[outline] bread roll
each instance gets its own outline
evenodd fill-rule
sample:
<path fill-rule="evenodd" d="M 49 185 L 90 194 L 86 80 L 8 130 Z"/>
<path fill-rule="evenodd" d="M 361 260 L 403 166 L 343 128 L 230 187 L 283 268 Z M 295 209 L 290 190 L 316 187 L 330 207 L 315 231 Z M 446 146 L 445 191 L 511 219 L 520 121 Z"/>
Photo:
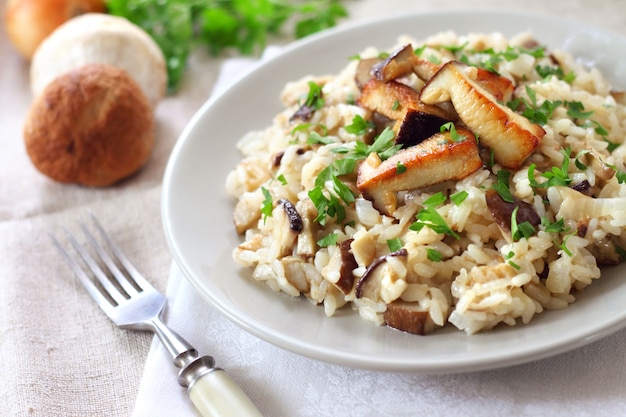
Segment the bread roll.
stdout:
<path fill-rule="evenodd" d="M 124 70 L 104 64 L 89 64 L 70 71 L 53 80 L 34 101 L 28 113 L 24 129 L 24 136 L 27 153 L 38 170 L 56 181 L 98 187 L 111 185 L 134 173 L 145 164 L 151 153 L 154 141 L 154 118 L 151 106 L 140 88 Z"/>

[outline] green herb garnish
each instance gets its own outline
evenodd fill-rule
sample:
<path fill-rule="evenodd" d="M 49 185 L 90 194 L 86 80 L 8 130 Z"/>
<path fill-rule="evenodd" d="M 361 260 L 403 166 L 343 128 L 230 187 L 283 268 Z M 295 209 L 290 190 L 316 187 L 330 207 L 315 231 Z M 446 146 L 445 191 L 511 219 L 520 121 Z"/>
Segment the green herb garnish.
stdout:
<path fill-rule="evenodd" d="M 460 206 L 462 203 L 469 195 L 467 191 L 462 190 L 456 193 L 450 195 L 450 198 L 451 202 L 457 206 Z"/>
<path fill-rule="evenodd" d="M 189 55 L 198 46 L 206 47 L 211 54 L 217 55 L 232 48 L 245 55 L 254 54 L 264 49 L 269 36 L 281 34 L 286 26 L 290 25 L 294 37 L 300 38 L 336 25 L 340 18 L 348 15 L 340 0 L 307 0 L 293 2 L 269 0 L 241 0 L 233 1 L 209 0 L 105 0 L 109 14 L 123 17 L 144 29 L 156 42 L 164 53 L 168 75 L 168 84 L 171 91 L 175 91 L 185 70 Z"/>
<path fill-rule="evenodd" d="M 440 126 L 440 132 L 450 131 L 450 137 L 454 142 L 458 142 L 462 141 L 466 139 L 466 137 L 467 136 L 458 134 L 454 122 L 448 122 Z"/>
<path fill-rule="evenodd" d="M 507 170 L 502 169 L 496 173 L 497 181 L 493 186 L 493 188 L 500 196 L 505 202 L 511 203 L 515 202 L 513 195 L 509 188 L 511 172 Z"/>
<path fill-rule="evenodd" d="M 457 239 L 461 237 L 454 231 L 450 227 L 445 220 L 439 213 L 435 207 L 444 202 L 447 198 L 440 192 L 433 195 L 423 202 L 424 207 L 417 213 L 416 217 L 417 221 L 412 224 L 408 229 L 419 232 L 425 227 L 427 227 L 438 233 L 452 236 Z"/>
<path fill-rule="evenodd" d="M 338 234 L 336 233 L 332 233 L 328 235 L 317 241 L 317 245 L 321 247 L 326 247 L 333 246 L 337 244 Z"/>
<path fill-rule="evenodd" d="M 363 119 L 363 117 L 359 115 L 355 115 L 350 125 L 345 126 L 345 129 L 348 133 L 360 136 L 364 135 L 369 130 L 375 128 L 375 124 L 371 121 L 367 121 Z"/>
<path fill-rule="evenodd" d="M 390 252 L 395 252 L 399 250 L 403 247 L 402 241 L 398 238 L 393 238 L 395 239 L 391 239 L 387 240 L 387 244 Z"/>
<path fill-rule="evenodd" d="M 511 218 L 511 234 L 513 241 L 518 241 L 523 238 L 527 239 L 534 234 L 536 230 L 530 222 L 526 221 L 518 224 L 517 219 L 517 214 L 520 207 L 515 207 L 512 213 Z"/>
<path fill-rule="evenodd" d="M 267 218 L 272 216 L 273 204 L 273 200 L 269 190 L 264 187 L 260 187 L 264 197 L 264 199 L 262 203 L 261 212 L 263 216 L 263 220 L 265 224 L 265 222 Z"/>
<path fill-rule="evenodd" d="M 426 247 L 427 255 L 427 257 L 430 261 L 435 262 L 439 262 L 443 259 L 443 255 L 438 251 L 437 250 L 432 248 Z"/>

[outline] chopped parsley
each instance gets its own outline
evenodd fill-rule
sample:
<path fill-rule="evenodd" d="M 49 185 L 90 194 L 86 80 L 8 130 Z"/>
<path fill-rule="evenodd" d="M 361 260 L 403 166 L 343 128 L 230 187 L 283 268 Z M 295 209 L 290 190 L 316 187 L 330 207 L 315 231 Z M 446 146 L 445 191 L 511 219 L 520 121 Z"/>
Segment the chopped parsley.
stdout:
<path fill-rule="evenodd" d="M 405 165 L 400 162 L 399 161 L 396 165 L 396 174 L 401 174 L 405 172 L 406 172 L 407 169 Z"/>
<path fill-rule="evenodd" d="M 435 262 L 439 262 L 443 259 L 443 255 L 437 250 L 432 248 L 426 247 L 427 255 L 427 257 L 430 261 Z"/>
<path fill-rule="evenodd" d="M 360 136 L 364 135 L 369 130 L 375 128 L 375 124 L 371 121 L 367 121 L 363 119 L 363 117 L 359 115 L 355 115 L 350 125 L 345 126 L 345 129 L 348 133 Z"/>
<path fill-rule="evenodd" d="M 327 145 L 336 142 L 336 138 L 329 136 L 323 136 L 319 134 L 319 133 L 315 131 L 311 131 L 307 139 L 307 144 L 312 145 L 318 144 Z"/>
<path fill-rule="evenodd" d="M 544 230 L 549 233 L 564 233 L 570 231 L 571 229 L 565 225 L 564 218 L 562 218 L 555 222 L 551 222 L 547 217 L 541 217 L 541 223 L 544 227 Z"/>
<path fill-rule="evenodd" d="M 390 252 L 395 252 L 399 250 L 403 247 L 402 241 L 398 238 L 393 238 L 395 239 L 388 239 L 387 242 L 388 247 Z"/>
<path fill-rule="evenodd" d="M 439 205 L 447 199 L 440 191 L 423 202 L 424 207 L 416 214 L 416 221 L 408 229 L 419 232 L 425 227 L 427 227 L 438 233 L 452 236 L 456 239 L 460 239 L 460 236 L 454 231 L 450 227 L 445 220 L 439 213 L 435 207 Z"/>
<path fill-rule="evenodd" d="M 308 82 L 309 89 L 304 105 L 305 106 L 313 110 L 317 110 L 321 109 L 324 105 L 325 99 L 324 101 L 323 95 L 322 86 L 312 81 Z"/>
<path fill-rule="evenodd" d="M 513 261 L 512 259 L 515 255 L 516 254 L 512 251 L 511 251 L 505 255 L 504 259 L 508 261 L 506 262 L 515 269 L 519 271 L 521 268 L 518 264 Z"/>
<path fill-rule="evenodd" d="M 533 235 L 536 231 L 533 225 L 529 221 L 525 221 L 519 224 L 518 225 L 517 218 L 517 214 L 520 207 L 515 207 L 512 213 L 511 218 L 511 234 L 513 241 L 518 241 L 523 238 L 527 239 Z"/>
<path fill-rule="evenodd" d="M 529 100 L 522 98 L 518 98 L 511 101 L 507 104 L 511 109 L 515 111 L 522 107 L 522 115 L 533 123 L 541 125 L 545 125 L 551 117 L 555 109 L 561 105 L 563 101 L 555 101 L 545 100 L 540 104 L 538 104 L 535 90 L 526 85 L 525 90 Z"/>
<path fill-rule="evenodd" d="M 505 202 L 511 203 L 515 202 L 513 195 L 509 188 L 511 172 L 503 169 L 498 171 L 496 175 L 497 179 L 496 183 L 492 187 L 499 195 Z"/>
<path fill-rule="evenodd" d="M 282 173 L 275 178 L 283 185 L 287 185 L 288 183 L 284 175 Z"/>
<path fill-rule="evenodd" d="M 359 160 L 364 159 L 372 153 L 377 153 L 381 159 L 387 159 L 399 150 L 401 146 L 394 143 L 394 133 L 390 128 L 386 128 L 377 136 L 372 145 L 368 145 L 361 141 L 355 141 L 354 151 L 344 147 L 333 149 L 334 153 L 346 154 L 344 158 L 336 160 L 321 171 L 315 181 L 315 187 L 307 192 L 317 210 L 318 214 L 314 220 L 324 227 L 327 221 L 327 217 L 336 217 L 336 221 L 339 223 L 345 220 L 345 208 L 341 203 L 349 205 L 355 201 L 356 195 L 350 188 L 338 178 L 353 173 Z M 324 192 L 327 181 L 332 181 L 333 191 L 327 196 Z M 352 122 L 360 123 L 356 115 Z"/>
<path fill-rule="evenodd" d="M 451 195 L 450 194 L 450 198 L 451 202 L 457 206 L 459 206 L 469 195 L 467 191 L 462 190 L 458 192 Z"/>
<path fill-rule="evenodd" d="M 587 119 L 593 115 L 594 111 L 584 111 L 584 105 L 579 101 L 565 101 L 564 104 L 567 109 L 567 115 L 573 119 Z"/>
<path fill-rule="evenodd" d="M 560 149 L 564 156 L 561 167 L 553 167 L 550 171 L 542 173 L 541 176 L 548 180 L 542 183 L 538 183 L 535 178 L 535 170 L 536 166 L 535 164 L 531 164 L 528 169 L 528 178 L 531 186 L 537 188 L 547 188 L 553 186 L 568 186 L 572 181 L 568 174 L 569 164 L 569 155 L 571 152 L 569 148 Z"/>
<path fill-rule="evenodd" d="M 309 189 L 308 195 L 315 206 L 318 214 L 314 220 L 316 222 L 323 226 L 325 226 L 327 222 L 327 217 L 336 217 L 338 223 L 342 222 L 346 216 L 345 208 L 340 201 L 338 197 L 332 194 L 326 197 L 321 186 L 316 186 L 310 190 Z"/>
<path fill-rule="evenodd" d="M 327 247 L 337 245 L 338 235 L 337 233 L 332 233 L 324 237 L 317 242 L 317 245 L 323 248 L 323 247 Z"/>
<path fill-rule="evenodd" d="M 460 142 L 468 138 L 464 135 L 460 135 L 457 131 L 454 122 L 448 122 L 440 126 L 440 132 L 450 131 L 450 138 L 455 142 Z"/>
<path fill-rule="evenodd" d="M 269 190 L 264 187 L 260 187 L 264 197 L 264 199 L 262 203 L 261 212 L 263 216 L 263 220 L 265 224 L 265 222 L 267 218 L 272 216 L 273 204 L 273 200 Z"/>
<path fill-rule="evenodd" d="M 547 66 L 536 65 L 535 69 L 537 73 L 542 79 L 547 80 L 551 77 L 554 76 L 561 80 L 562 80 L 569 84 L 573 83 L 575 79 L 575 74 L 572 70 L 566 74 L 564 73 L 563 69 L 558 66 L 554 66 L 546 65 Z"/>

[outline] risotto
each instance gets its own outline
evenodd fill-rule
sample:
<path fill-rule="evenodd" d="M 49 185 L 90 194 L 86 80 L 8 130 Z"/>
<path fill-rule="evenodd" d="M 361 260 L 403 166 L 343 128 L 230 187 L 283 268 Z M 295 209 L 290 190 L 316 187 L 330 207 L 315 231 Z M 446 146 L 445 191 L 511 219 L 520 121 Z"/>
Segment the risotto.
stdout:
<path fill-rule="evenodd" d="M 236 200 L 233 219 L 242 241 L 233 251 L 234 259 L 273 290 L 308 299 L 332 317 L 339 309 L 353 309 L 365 320 L 415 334 L 426 334 L 448 325 L 472 334 L 502 325 L 527 324 L 538 312 L 566 308 L 580 291 L 602 275 L 599 266 L 619 264 L 626 255 L 626 148 L 623 144 L 626 116 L 624 93 L 615 91 L 599 71 L 582 65 L 566 52 L 548 49 L 526 32 L 508 39 L 497 33 L 458 35 L 447 31 L 419 41 L 403 35 L 387 52 L 368 48 L 355 55 L 340 73 L 308 77 L 287 83 L 280 97 L 285 107 L 265 130 L 250 132 L 237 143 L 243 157 L 226 179 L 227 192 Z"/>

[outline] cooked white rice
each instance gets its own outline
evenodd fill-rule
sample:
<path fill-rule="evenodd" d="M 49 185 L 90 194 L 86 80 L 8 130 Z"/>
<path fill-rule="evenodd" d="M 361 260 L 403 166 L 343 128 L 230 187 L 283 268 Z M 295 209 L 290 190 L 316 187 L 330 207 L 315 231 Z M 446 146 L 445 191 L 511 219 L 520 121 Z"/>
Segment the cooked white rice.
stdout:
<path fill-rule="evenodd" d="M 356 115 L 370 121 L 374 113 L 353 103 L 361 92 L 355 81 L 356 59 L 337 75 L 312 76 L 286 84 L 281 96 L 285 108 L 265 130 L 248 133 L 237 145 L 244 157 L 228 176 L 225 188 L 236 200 L 234 214 L 243 242 L 233 250 L 234 260 L 251 269 L 253 278 L 294 297 L 302 296 L 323 307 L 329 317 L 339 309 L 352 308 L 363 318 L 377 324 L 386 324 L 385 312 L 395 302 L 426 314 L 424 332 L 450 324 L 470 334 L 505 324 L 527 323 L 542 310 L 564 309 L 574 301 L 577 293 L 601 276 L 599 265 L 620 263 L 626 244 L 626 187 L 620 181 L 626 160 L 626 147 L 622 145 L 626 130 L 626 108 L 621 94 L 614 92 L 598 69 L 584 67 L 564 51 L 549 51 L 537 57 L 529 52 L 532 36 L 524 33 L 508 40 L 498 34 L 460 36 L 447 32 L 419 41 L 403 35 L 389 52 L 402 45 L 427 46 L 420 55 L 436 63 L 462 59 L 477 62 L 504 50 L 517 52 L 511 59 L 493 60 L 493 70 L 515 83 L 514 97 L 528 98 L 527 86 L 536 93 L 537 106 L 544 102 L 580 103 L 587 117 L 573 118 L 566 105 L 557 105 L 547 123 L 542 126 L 546 133 L 538 147 L 519 169 L 511 171 L 510 190 L 515 197 L 530 204 L 544 221 L 531 235 L 517 239 L 496 224 L 485 199 L 486 191 L 494 187 L 501 166 L 488 164 L 488 152 L 481 152 L 485 165 L 462 180 L 399 192 L 396 211 L 385 216 L 357 191 L 355 174 L 340 177 L 357 194 L 354 203 L 342 204 L 346 212 L 343 222 L 327 215 L 325 226 L 315 220 L 319 213 L 308 195 L 321 171 L 346 155 L 335 151 L 339 148 L 352 148 L 356 141 L 371 141 L 371 136 L 361 136 L 345 131 Z M 424 227 L 418 231 L 409 229 L 428 198 L 441 191 L 445 197 L 463 191 L 468 195 L 458 206 L 449 199 L 435 208 L 459 238 Z M 308 94 L 310 80 L 322 86 L 324 106 L 314 111 L 308 121 L 289 121 Z M 564 149 L 568 149 L 570 186 L 538 187 L 529 180 L 529 167 L 534 166 L 536 182 L 546 181 L 542 174 L 563 167 Z M 405 256 L 386 256 L 358 295 L 356 285 L 371 264 L 392 252 L 388 241 L 402 244 Z M 342 292 L 342 266 L 346 263 L 339 243 L 349 240 L 354 263 L 351 273 L 354 280 Z M 302 231 L 290 230 L 290 220 L 281 198 L 289 201 L 302 219 Z M 537 66 L 559 68 L 560 73 L 546 77 L 538 75 Z M 328 144 L 306 142 L 312 131 L 329 138 Z M 418 90 L 424 84 L 415 76 L 402 80 Z M 376 57 L 381 52 L 370 48 L 359 53 L 361 58 Z M 336 242 L 324 247 L 317 242 L 336 233 Z M 570 188 L 578 184 L 588 184 L 587 196 Z M 330 180 L 323 186 L 326 197 L 336 193 Z M 562 218 L 564 223 L 558 231 L 548 227 Z"/>

